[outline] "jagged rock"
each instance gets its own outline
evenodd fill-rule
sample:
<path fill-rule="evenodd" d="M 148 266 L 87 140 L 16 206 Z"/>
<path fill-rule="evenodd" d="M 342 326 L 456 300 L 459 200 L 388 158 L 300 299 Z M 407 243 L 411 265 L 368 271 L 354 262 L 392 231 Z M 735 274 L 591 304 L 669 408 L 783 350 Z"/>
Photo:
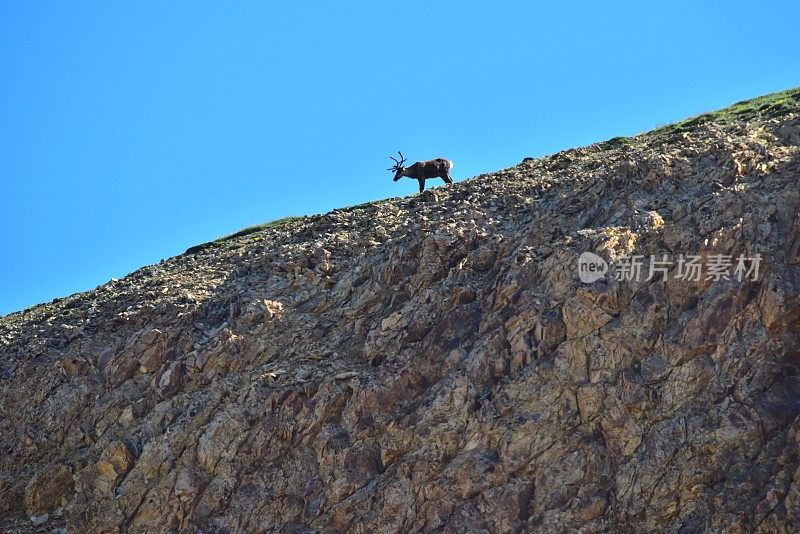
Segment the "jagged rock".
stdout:
<path fill-rule="evenodd" d="M 63 506 L 68 500 L 73 489 L 73 475 L 71 469 L 67 466 L 62 464 L 49 467 L 40 471 L 33 477 L 28 482 L 25 488 L 25 511 L 30 516 L 44 516 Z"/>
<path fill-rule="evenodd" d="M 500 532 L 537 531 L 796 531 L 800 526 L 800 342 L 796 332 L 800 314 L 800 115 L 795 92 L 782 116 L 758 112 L 570 150 L 419 195 L 350 208 L 270 226 L 198 248 L 87 292 L 0 319 L 0 529 L 89 531 Z M 625 276 L 625 262 L 636 256 L 670 262 L 657 276 Z M 588 251 L 610 269 L 604 277 L 584 283 L 577 262 Z M 735 277 L 738 257 L 760 257 L 757 276 Z M 691 255 L 707 268 L 698 278 L 680 277 Z M 707 266 L 728 258 L 730 269 L 717 277 Z"/>

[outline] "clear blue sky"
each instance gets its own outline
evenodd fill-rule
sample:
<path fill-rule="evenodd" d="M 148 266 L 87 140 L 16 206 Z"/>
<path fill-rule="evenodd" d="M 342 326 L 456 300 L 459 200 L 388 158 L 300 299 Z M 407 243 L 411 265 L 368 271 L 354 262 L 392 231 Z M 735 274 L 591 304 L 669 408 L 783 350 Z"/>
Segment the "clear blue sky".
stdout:
<path fill-rule="evenodd" d="M 750 97 L 800 85 L 800 3 L 794 1 L 548 2 L 467 1 L 403 2 L 149 2 L 39 2 L 0 0 L 0 315 L 86 289 L 245 226 L 288 215 L 311 214 L 375 199 L 416 192 L 413 180 L 392 183 L 388 156 L 401 148 L 411 161 L 441 156 L 452 159 L 457 180 L 566 148 L 642 131 Z"/>

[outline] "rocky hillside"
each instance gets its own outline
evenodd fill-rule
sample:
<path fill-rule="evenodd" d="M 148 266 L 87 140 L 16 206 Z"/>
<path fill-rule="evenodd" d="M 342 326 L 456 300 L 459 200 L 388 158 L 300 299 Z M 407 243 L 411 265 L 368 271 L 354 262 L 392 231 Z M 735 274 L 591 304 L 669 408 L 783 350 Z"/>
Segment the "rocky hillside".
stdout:
<path fill-rule="evenodd" d="M 416 195 L 268 225 L 199 247 L 86 292 L 0 319 L 0 530 L 94 532 L 330 532 L 699 531 L 798 531 L 800 519 L 800 89 L 762 98 L 639 136 L 578 148 Z M 611 264 L 606 275 L 587 284 L 577 260 L 586 251 Z"/>

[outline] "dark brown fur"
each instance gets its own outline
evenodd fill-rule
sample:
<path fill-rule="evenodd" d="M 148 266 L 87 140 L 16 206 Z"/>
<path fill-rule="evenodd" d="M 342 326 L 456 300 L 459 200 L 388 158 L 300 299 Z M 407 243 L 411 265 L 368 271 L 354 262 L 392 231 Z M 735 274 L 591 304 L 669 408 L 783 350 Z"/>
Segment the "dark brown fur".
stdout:
<path fill-rule="evenodd" d="M 446 185 L 452 184 L 453 182 L 450 172 L 453 166 L 452 162 L 445 158 L 437 158 L 432 160 L 417 162 L 407 167 L 402 166 L 404 160 L 401 153 L 401 161 L 390 170 L 396 171 L 393 181 L 397 181 L 404 176 L 418 180 L 420 192 L 424 191 L 425 184 L 425 180 L 438 177 L 443 179 Z"/>

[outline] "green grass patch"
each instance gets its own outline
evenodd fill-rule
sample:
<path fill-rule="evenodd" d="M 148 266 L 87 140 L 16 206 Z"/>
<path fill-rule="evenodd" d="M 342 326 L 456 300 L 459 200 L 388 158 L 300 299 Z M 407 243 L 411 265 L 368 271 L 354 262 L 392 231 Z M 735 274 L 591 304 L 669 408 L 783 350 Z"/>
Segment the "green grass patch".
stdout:
<path fill-rule="evenodd" d="M 291 216 L 267 222 L 263 224 L 251 226 L 209 242 L 193 246 L 187 249 L 183 255 L 188 255 L 195 254 L 218 248 L 234 248 L 235 246 L 231 241 L 272 228 L 285 225 L 303 219 L 311 218 L 320 216 Z M 334 210 L 334 212 L 341 213 L 347 213 L 352 211 L 374 207 L 395 200 L 401 197 L 390 197 L 392 198 L 380 199 L 356 205 Z"/>
<path fill-rule="evenodd" d="M 285 225 L 304 218 L 304 217 L 291 216 L 278 219 L 262 224 L 248 227 L 229 235 L 224 236 L 215 240 L 188 248 L 184 253 L 186 255 L 194 254 L 221 247 L 232 240 L 254 234 L 270 228 L 273 228 Z"/>
<path fill-rule="evenodd" d="M 735 120 L 744 120 L 776 118 L 795 112 L 800 112 L 800 87 L 754 98 L 736 103 L 731 106 L 715 111 L 695 116 L 676 123 L 658 128 L 645 135 L 674 134 L 688 132 L 705 123 L 712 122 L 731 122 Z"/>
<path fill-rule="evenodd" d="M 605 141 L 598 144 L 603 150 L 609 149 L 616 148 L 628 145 L 630 141 L 630 138 L 623 136 L 617 136 Z"/>

